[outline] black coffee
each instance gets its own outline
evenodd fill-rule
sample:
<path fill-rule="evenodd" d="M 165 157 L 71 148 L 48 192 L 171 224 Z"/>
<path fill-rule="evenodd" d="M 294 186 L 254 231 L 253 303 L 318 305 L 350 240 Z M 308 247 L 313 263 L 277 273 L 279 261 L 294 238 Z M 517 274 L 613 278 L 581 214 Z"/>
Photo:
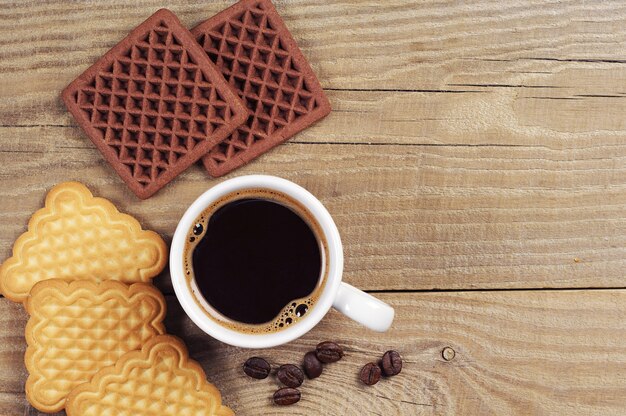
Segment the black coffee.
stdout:
<path fill-rule="evenodd" d="M 228 202 L 195 226 L 190 234 L 190 239 L 194 246 L 190 257 L 192 270 L 197 286 L 205 300 L 220 314 L 234 321 L 245 324 L 261 324 L 275 321 L 277 328 L 289 324 L 296 318 L 304 315 L 312 302 L 305 299 L 314 292 L 320 280 L 322 268 L 322 256 L 318 239 L 306 221 L 290 208 L 272 200 L 257 198 L 246 198 Z"/>

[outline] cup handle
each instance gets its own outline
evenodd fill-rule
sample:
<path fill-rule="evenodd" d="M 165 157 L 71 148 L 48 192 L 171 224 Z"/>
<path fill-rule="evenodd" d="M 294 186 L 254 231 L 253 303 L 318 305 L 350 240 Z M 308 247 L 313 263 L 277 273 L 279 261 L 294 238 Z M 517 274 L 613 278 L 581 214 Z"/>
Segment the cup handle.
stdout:
<path fill-rule="evenodd" d="M 395 313 L 392 307 L 378 299 L 346 283 L 342 282 L 333 304 L 333 307 L 345 315 L 368 328 L 378 332 L 384 332 L 389 329 L 392 323 Z"/>

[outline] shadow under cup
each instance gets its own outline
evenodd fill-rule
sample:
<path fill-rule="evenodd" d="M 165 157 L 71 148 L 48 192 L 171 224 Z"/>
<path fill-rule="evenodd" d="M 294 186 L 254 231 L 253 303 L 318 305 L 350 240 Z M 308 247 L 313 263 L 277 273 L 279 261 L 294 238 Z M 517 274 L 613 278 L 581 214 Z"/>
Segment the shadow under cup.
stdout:
<path fill-rule="evenodd" d="M 280 332 L 298 325 L 310 316 L 326 286 L 329 270 L 329 250 L 322 228 L 312 213 L 303 205 L 287 194 L 274 190 L 258 188 L 237 190 L 219 198 L 204 209 L 189 226 L 182 255 L 185 283 L 195 303 L 206 317 L 223 327 L 243 334 L 260 335 Z"/>

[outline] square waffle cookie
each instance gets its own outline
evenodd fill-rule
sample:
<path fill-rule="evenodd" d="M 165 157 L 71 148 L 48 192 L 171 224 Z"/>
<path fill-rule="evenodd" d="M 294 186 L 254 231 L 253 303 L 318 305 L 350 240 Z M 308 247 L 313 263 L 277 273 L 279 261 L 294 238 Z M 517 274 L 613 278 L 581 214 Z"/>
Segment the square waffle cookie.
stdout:
<path fill-rule="evenodd" d="M 138 221 L 129 215 L 120 213 L 110 201 L 93 196 L 85 186 L 77 182 L 66 182 L 57 185 L 50 190 L 45 199 L 45 206 L 34 213 L 28 224 L 28 230 L 17 239 L 13 247 L 13 254 L 0 267 L 0 292 L 9 299 L 16 302 L 25 301 L 31 288 L 39 281 L 56 278 L 67 280 L 87 280 L 95 282 L 113 280 L 129 283 L 149 281 L 164 269 L 167 259 L 167 246 L 161 237 L 155 232 L 142 229 Z"/>
<path fill-rule="evenodd" d="M 270 0 L 243 0 L 193 28 L 192 33 L 212 61 L 243 100 L 250 111 L 247 121 L 222 142 L 214 147 L 203 159 L 204 166 L 212 176 L 221 176 L 259 156 L 329 114 L 331 107 L 312 69 Z"/>
<path fill-rule="evenodd" d="M 30 317 L 25 330 L 28 347 L 25 356 L 25 362 L 29 375 L 25 387 L 28 400 L 38 411 L 55 412 L 64 408 L 67 396 L 74 387 L 89 381 L 98 370 L 114 364 L 124 353 L 139 349 L 151 338 L 165 332 L 162 322 L 166 311 L 165 299 L 159 291 L 149 284 L 139 283 L 128 286 L 122 283 L 110 281 L 98 284 L 84 281 L 67 282 L 55 279 L 38 283 L 33 289 L 25 305 Z"/>
<path fill-rule="evenodd" d="M 63 91 L 62 96 L 67 108 L 105 158 L 138 197 L 144 199 L 152 195 L 224 139 L 247 118 L 248 113 L 246 108 L 188 31 L 170 11 L 163 8 L 146 20 L 75 80 Z"/>
<path fill-rule="evenodd" d="M 114 366 L 103 369 L 96 373 L 91 381 L 75 388 L 68 396 L 66 410 L 68 416 L 179 416 L 183 415 L 196 416 L 234 416 L 232 410 L 222 404 L 220 392 L 211 383 L 207 382 L 205 374 L 199 364 L 189 358 L 187 350 L 182 342 L 173 336 L 163 335 L 153 338 L 145 344 L 141 350 L 128 353 L 121 357 Z"/>

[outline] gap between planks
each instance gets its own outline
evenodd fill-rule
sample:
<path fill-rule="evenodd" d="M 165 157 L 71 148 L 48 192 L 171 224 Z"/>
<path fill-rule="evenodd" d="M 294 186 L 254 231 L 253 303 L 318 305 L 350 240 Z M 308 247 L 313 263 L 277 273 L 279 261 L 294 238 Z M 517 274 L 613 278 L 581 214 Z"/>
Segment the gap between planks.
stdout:
<path fill-rule="evenodd" d="M 336 145 L 359 146 L 393 146 L 416 147 L 466 147 L 470 148 L 485 147 L 527 148 L 544 147 L 540 145 L 495 143 L 414 143 L 392 142 L 381 143 L 375 142 L 370 143 L 364 142 L 342 142 L 320 141 L 305 141 L 293 139 L 282 144 L 285 145 L 295 144 L 314 145 Z M 80 127 L 76 125 L 46 124 L 0 124 L 0 128 L 50 128 L 77 129 Z M 69 149 L 73 148 L 80 149 L 85 149 L 93 147 L 88 145 L 81 147 L 61 147 L 64 149 Z M 0 153 L 24 153 L 19 151 L 9 150 L 11 151 L 0 150 Z M 31 150 L 26 153 L 33 153 Z"/>
<path fill-rule="evenodd" d="M 435 294 L 458 293 L 479 293 L 483 292 L 487 293 L 498 292 L 543 292 L 548 291 L 552 292 L 559 291 L 565 292 L 566 291 L 575 292 L 588 291 L 613 291 L 626 290 L 626 287 L 558 287 L 552 288 L 548 287 L 542 288 L 485 288 L 484 289 L 478 288 L 444 289 L 396 289 L 384 290 L 386 289 L 363 290 L 363 292 L 375 295 L 378 294 L 411 294 L 430 293 Z M 164 289 L 157 286 L 164 296 L 175 296 L 174 290 Z M 5 297 L 0 293 L 0 300 Z"/>

